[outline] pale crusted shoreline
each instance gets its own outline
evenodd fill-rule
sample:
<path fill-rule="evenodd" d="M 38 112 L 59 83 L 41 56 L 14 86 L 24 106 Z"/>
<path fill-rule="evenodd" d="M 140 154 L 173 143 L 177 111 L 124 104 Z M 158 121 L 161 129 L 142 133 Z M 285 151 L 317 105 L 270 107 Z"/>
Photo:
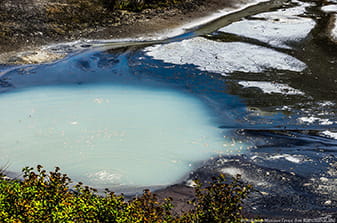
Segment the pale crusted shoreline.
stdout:
<path fill-rule="evenodd" d="M 92 31 L 90 27 L 83 30 L 74 30 L 69 37 L 65 32 L 64 35 L 46 36 L 42 32 L 38 32 L 37 35 L 28 35 L 23 37 L 19 35 L 10 40 L 14 43 L 8 43 L 0 40 L 0 64 L 25 64 L 47 62 L 62 58 L 65 54 L 51 52 L 46 49 L 48 45 L 53 45 L 61 43 L 77 41 L 78 42 L 97 39 L 102 41 L 117 40 L 134 40 L 138 41 L 147 40 L 155 40 L 169 38 L 183 33 L 185 29 L 188 29 L 210 21 L 219 17 L 227 13 L 233 12 L 257 3 L 261 2 L 261 0 L 243 0 L 237 1 L 215 0 L 208 0 L 200 5 L 195 5 L 199 0 L 192 0 L 194 8 L 187 9 L 169 8 L 162 10 L 145 10 L 144 12 L 134 13 L 124 12 L 126 17 L 131 17 L 130 22 L 123 23 L 119 22 L 108 26 L 96 27 Z M 35 21 L 27 21 L 27 25 L 35 25 L 45 27 L 45 24 L 29 24 Z"/>

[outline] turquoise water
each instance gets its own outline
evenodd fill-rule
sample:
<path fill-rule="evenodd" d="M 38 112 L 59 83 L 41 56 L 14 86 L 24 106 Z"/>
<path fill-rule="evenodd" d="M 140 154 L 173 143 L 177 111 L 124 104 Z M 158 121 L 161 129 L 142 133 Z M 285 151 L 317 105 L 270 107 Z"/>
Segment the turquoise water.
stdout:
<path fill-rule="evenodd" d="M 36 87 L 8 93 L 0 95 L 0 126 L 2 134 L 0 146 L 1 152 L 1 163 L 8 163 L 10 171 L 17 171 L 26 165 L 30 166 L 40 164 L 49 169 L 59 166 L 75 180 L 98 188 L 127 186 L 128 187 L 168 185 L 178 181 L 196 167 L 196 163 L 219 153 L 230 153 L 232 148 L 223 136 L 224 132 L 213 123 L 208 110 L 198 99 L 188 95 L 167 90 L 160 90 L 112 85 L 90 84 L 52 87 Z"/>

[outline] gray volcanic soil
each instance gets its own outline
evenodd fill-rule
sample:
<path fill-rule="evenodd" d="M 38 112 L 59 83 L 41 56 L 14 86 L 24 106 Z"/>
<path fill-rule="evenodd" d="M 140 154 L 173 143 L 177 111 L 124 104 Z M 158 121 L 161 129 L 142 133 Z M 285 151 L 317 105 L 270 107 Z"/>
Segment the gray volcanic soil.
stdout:
<path fill-rule="evenodd" d="M 131 12 L 123 10 L 116 10 L 110 9 L 105 6 L 98 0 L 2 0 L 0 7 L 0 52 L 20 51 L 27 50 L 43 45 L 76 40 L 81 39 L 108 39 L 134 37 L 151 33 L 161 30 L 175 27 L 199 17 L 204 16 L 219 9 L 232 6 L 233 0 L 189 0 L 169 6 L 152 9 L 145 9 L 140 12 Z M 242 1 L 234 1 L 239 4 Z"/>

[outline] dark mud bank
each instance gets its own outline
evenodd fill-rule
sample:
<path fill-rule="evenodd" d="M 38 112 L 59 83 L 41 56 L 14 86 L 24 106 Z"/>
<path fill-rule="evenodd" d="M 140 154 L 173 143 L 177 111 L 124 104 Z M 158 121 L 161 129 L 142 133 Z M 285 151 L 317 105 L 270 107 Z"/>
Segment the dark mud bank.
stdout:
<path fill-rule="evenodd" d="M 209 0 L 205 1 L 195 0 L 191 0 L 181 1 L 175 4 L 160 6 L 153 8 L 148 8 L 138 12 L 112 9 L 108 7 L 99 0 L 73 0 L 69 1 L 61 0 L 4 0 L 0 5 L 0 52 L 17 51 L 21 49 L 26 50 L 34 47 L 52 43 L 56 43 L 84 39 L 101 39 L 130 38 L 135 36 L 173 27 L 194 18 L 206 15 L 221 8 L 233 6 L 232 1 L 221 1 Z"/>
<path fill-rule="evenodd" d="M 193 172 L 183 184 L 178 184 L 156 192 L 161 197 L 171 196 L 175 203 L 177 212 L 187 210 L 191 207 L 184 203 L 193 197 L 193 188 L 189 187 L 193 181 L 197 179 L 204 183 L 210 182 L 212 176 L 215 176 L 221 173 L 231 176 L 241 175 L 242 179 L 245 183 L 253 185 L 255 190 L 245 201 L 245 207 L 244 211 L 246 216 L 254 218 L 259 217 L 266 219 L 314 219 L 329 216 L 335 220 L 337 216 L 337 210 L 336 206 L 337 198 L 335 183 L 337 160 L 334 154 L 337 145 L 334 139 L 329 140 L 318 135 L 312 131 L 309 138 L 307 132 L 297 131 L 298 132 L 290 131 L 243 130 L 236 131 L 243 137 L 250 137 L 254 138 L 257 144 L 249 153 L 241 155 L 219 157 L 215 159 L 207 161 L 203 166 Z M 319 220 L 312 222 L 322 222 Z"/>

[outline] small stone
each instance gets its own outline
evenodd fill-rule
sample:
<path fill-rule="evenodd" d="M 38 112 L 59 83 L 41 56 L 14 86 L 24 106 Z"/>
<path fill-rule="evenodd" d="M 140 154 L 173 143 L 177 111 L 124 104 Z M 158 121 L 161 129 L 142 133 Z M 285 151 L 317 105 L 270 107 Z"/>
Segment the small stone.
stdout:
<path fill-rule="evenodd" d="M 325 177 L 322 177 L 319 179 L 323 182 L 328 182 L 329 179 Z"/>
<path fill-rule="evenodd" d="M 13 180 L 11 178 L 7 176 L 3 176 L 2 178 L 1 176 L 1 179 L 6 180 Z"/>
<path fill-rule="evenodd" d="M 189 180 L 186 182 L 186 186 L 191 187 L 195 187 L 197 185 L 195 181 L 193 180 Z"/>
<path fill-rule="evenodd" d="M 331 205 L 332 203 L 332 201 L 330 200 L 328 200 L 324 202 L 324 205 Z"/>

